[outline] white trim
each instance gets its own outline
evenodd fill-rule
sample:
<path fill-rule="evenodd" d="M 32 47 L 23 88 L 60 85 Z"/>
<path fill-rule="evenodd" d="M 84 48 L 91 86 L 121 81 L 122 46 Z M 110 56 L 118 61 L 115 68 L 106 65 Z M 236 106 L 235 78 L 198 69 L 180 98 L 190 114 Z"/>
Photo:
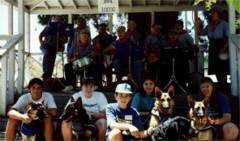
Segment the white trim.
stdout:
<path fill-rule="evenodd" d="M 132 7 L 126 6 L 120 6 L 119 8 L 119 12 L 122 13 L 132 13 L 151 12 L 153 11 L 158 12 L 165 12 L 178 11 L 182 11 L 187 10 L 185 11 L 194 10 L 202 10 L 205 8 L 203 7 L 184 6 L 174 6 L 176 7 L 170 6 L 163 6 L 163 5 L 159 7 L 158 5 L 153 5 L 155 6 L 136 6 Z M 60 9 L 57 7 L 51 7 L 51 8 L 46 10 L 46 9 L 42 7 L 41 9 L 40 7 L 33 9 L 35 10 L 31 11 L 31 14 L 37 14 L 52 15 L 57 14 L 55 15 L 66 14 L 98 14 L 98 7 L 92 7 L 90 10 L 88 7 L 84 7 L 76 9 L 72 6 L 68 7 L 64 7 L 64 9 Z"/>

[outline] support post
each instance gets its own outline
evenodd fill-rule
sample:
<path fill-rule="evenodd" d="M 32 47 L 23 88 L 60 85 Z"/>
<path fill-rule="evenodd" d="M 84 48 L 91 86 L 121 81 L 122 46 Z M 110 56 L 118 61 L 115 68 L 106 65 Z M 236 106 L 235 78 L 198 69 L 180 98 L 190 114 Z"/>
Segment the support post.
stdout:
<path fill-rule="evenodd" d="M 7 77 L 8 81 L 8 86 L 9 90 L 8 88 L 7 104 L 12 104 L 14 102 L 15 86 L 15 49 L 11 49 L 9 53 L 8 66 L 8 73 Z M 13 35 L 13 5 L 10 3 L 9 2 L 8 9 L 8 35 Z"/>
<path fill-rule="evenodd" d="M 155 22 L 155 12 L 153 12 L 155 11 L 151 12 L 151 27 Z"/>
<path fill-rule="evenodd" d="M 109 21 L 108 25 L 109 31 L 112 35 L 113 31 L 113 14 L 111 13 L 109 14 L 108 15 Z"/>
<path fill-rule="evenodd" d="M 22 34 L 23 36 L 23 40 L 19 42 L 18 51 L 18 77 L 17 90 L 18 94 L 21 94 L 23 92 L 24 80 L 24 41 L 25 37 L 24 30 L 24 11 L 23 0 L 18 0 L 18 23 L 19 21 L 18 30 L 19 34 Z"/>
<path fill-rule="evenodd" d="M 239 92 L 238 91 L 239 84 L 238 79 L 238 74 L 237 74 L 239 70 L 238 71 L 237 65 L 238 67 L 237 62 L 237 49 L 231 42 L 231 40 L 229 40 L 229 46 L 230 66 L 231 85 L 231 95 L 236 96 L 237 96 Z M 229 6 L 229 12 L 228 10 L 229 16 L 229 28 L 230 34 L 235 34 L 236 29 L 235 26 L 235 9 L 233 7 Z"/>

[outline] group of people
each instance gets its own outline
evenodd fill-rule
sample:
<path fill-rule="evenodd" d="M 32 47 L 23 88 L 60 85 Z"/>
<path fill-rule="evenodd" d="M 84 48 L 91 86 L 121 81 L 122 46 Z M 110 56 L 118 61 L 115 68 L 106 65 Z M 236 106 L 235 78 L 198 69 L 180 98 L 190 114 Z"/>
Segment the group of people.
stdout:
<path fill-rule="evenodd" d="M 103 93 L 95 90 L 96 86 L 93 77 L 85 77 L 82 82 L 82 90 L 72 95 L 72 97 L 76 100 L 81 97 L 83 106 L 90 114 L 98 132 L 97 133 L 97 140 L 106 140 L 116 141 L 134 139 L 140 139 L 150 137 L 155 130 L 151 127 L 145 126 L 141 118 L 141 113 L 147 112 L 149 114 L 154 105 L 155 99 L 155 91 L 157 87 L 155 82 L 151 75 L 146 75 L 143 79 L 141 87 L 137 93 L 133 93 L 131 86 L 127 81 L 119 83 L 116 87 L 114 95 L 117 103 L 108 103 L 107 99 Z M 6 141 L 14 140 L 16 132 L 19 127 L 21 122 L 29 124 L 32 120 L 26 112 L 29 103 L 34 102 L 42 102 L 47 113 L 47 115 L 43 120 L 43 132 L 46 140 L 53 140 L 54 127 L 53 122 L 54 117 L 56 117 L 56 105 L 53 96 L 47 92 L 43 92 L 43 81 L 38 78 L 34 78 L 29 83 L 28 87 L 31 92 L 21 96 L 18 100 L 11 108 L 8 113 L 9 118 L 6 130 Z M 228 97 L 216 89 L 212 80 L 205 76 L 201 81 L 200 88 L 200 93 L 197 95 L 189 95 L 187 101 L 190 102 L 194 99 L 197 100 L 209 99 L 208 109 L 209 123 L 216 128 L 220 135 L 219 139 L 229 140 L 233 140 L 237 139 L 239 133 L 238 128 L 235 124 L 231 123 L 231 112 Z M 68 141 L 73 139 L 72 129 L 74 122 L 63 120 L 61 126 L 61 132 L 64 140 Z M 70 104 L 70 100 L 69 100 L 65 108 Z M 129 131 L 128 135 L 122 131 Z"/>
<path fill-rule="evenodd" d="M 44 80 L 52 77 L 56 55 L 57 51 L 64 51 L 59 49 L 66 43 L 68 42 L 67 49 L 67 64 L 65 64 L 65 70 L 66 86 L 65 91 L 73 90 L 76 86 L 76 75 L 85 76 L 93 76 L 100 90 L 102 87 L 102 80 L 103 74 L 106 74 L 107 82 L 107 87 L 112 87 L 112 81 L 113 67 L 115 72 L 117 81 L 119 82 L 123 76 L 131 75 L 139 86 L 141 83 L 141 75 L 144 69 L 154 74 L 154 79 L 159 82 L 170 79 L 169 69 L 172 65 L 169 65 L 169 57 L 166 58 L 167 54 L 163 54 L 165 48 L 178 48 L 191 49 L 194 45 L 192 37 L 183 28 L 183 22 L 180 20 L 176 21 L 175 27 L 172 28 L 169 32 L 168 38 L 161 34 L 161 27 L 158 23 L 151 26 L 151 33 L 146 38 L 140 33 L 134 20 L 129 20 L 127 27 L 121 26 L 117 29 L 117 33 L 118 37 L 113 36 L 107 32 L 107 24 L 103 23 L 99 24 L 98 29 L 99 34 L 91 40 L 91 34 L 84 18 L 78 17 L 77 22 L 77 26 L 73 31 L 72 36 L 67 37 L 63 34 L 52 34 L 51 23 L 46 27 L 40 35 L 39 38 L 41 44 L 41 48 L 44 54 L 43 61 L 43 73 L 42 77 Z M 179 64 L 185 63 L 185 69 L 181 68 L 179 74 L 188 74 L 189 72 L 188 63 L 188 59 L 182 59 L 182 57 L 178 57 L 176 62 Z M 57 27 L 55 32 L 61 32 L 61 16 L 55 16 L 55 23 L 57 23 Z M 74 66 L 76 61 L 82 62 L 82 61 L 87 58 L 87 64 L 79 67 Z M 179 75 L 180 80 L 186 80 L 187 77 L 180 77 L 183 75 Z M 162 86 L 167 82 L 161 82 Z M 147 69 L 144 65 L 147 64 Z"/>
<path fill-rule="evenodd" d="M 149 113 L 154 106 L 155 96 L 155 88 L 164 86 L 169 78 L 171 71 L 166 69 L 170 66 L 168 55 L 163 52 L 169 52 L 169 49 L 187 49 L 193 48 L 194 44 L 193 39 L 183 28 L 183 22 L 180 20 L 176 21 L 175 27 L 169 30 L 168 36 L 161 35 L 161 27 L 158 23 L 151 26 L 151 33 L 144 39 L 137 28 L 137 24 L 133 20 L 129 20 L 127 28 L 121 25 L 117 30 L 118 38 L 107 33 L 107 24 L 103 23 L 99 24 L 99 34 L 91 41 L 91 34 L 84 18 L 78 16 L 77 25 L 69 39 L 63 34 L 53 34 L 50 23 L 39 36 L 42 50 L 44 54 L 43 61 L 43 81 L 39 78 L 35 78 L 30 81 L 28 86 L 30 93 L 22 95 L 18 100 L 11 108 L 8 113 L 9 118 L 6 130 L 6 141 L 14 140 L 16 131 L 19 127 L 19 122 L 29 123 L 33 120 L 25 113 L 27 106 L 30 102 L 36 102 L 43 101 L 48 116 L 43 121 L 43 132 L 46 140 L 53 140 L 53 131 L 54 133 L 53 119 L 56 115 L 56 105 L 53 96 L 47 92 L 43 92 L 43 82 L 52 77 L 56 55 L 57 51 L 63 51 L 64 44 L 68 42 L 67 49 L 67 57 L 68 62 L 64 67 L 65 69 L 66 87 L 63 91 L 67 92 L 76 88 L 76 75 L 81 75 L 81 91 L 74 94 L 73 97 L 76 101 L 77 97 L 81 97 L 84 107 L 92 116 L 98 132 L 97 136 L 98 140 L 109 140 L 113 141 L 145 138 L 150 136 L 154 132 L 154 128 L 148 128 L 144 125 L 139 113 Z M 212 80 L 208 77 L 204 77 L 199 86 L 199 94 L 195 95 L 189 95 L 187 101 L 190 102 L 194 99 L 200 99 L 209 98 L 208 113 L 210 123 L 224 133 L 221 139 L 232 140 L 236 139 L 238 135 L 238 127 L 231 123 L 231 112 L 228 97 L 216 89 Z M 213 11 L 211 15 L 209 24 L 205 29 L 198 21 L 198 33 L 202 35 L 207 34 L 210 40 L 209 53 L 209 73 L 216 74 L 221 87 L 225 87 L 227 82 L 226 77 L 228 73 L 228 60 L 222 59 L 219 54 L 227 51 L 228 26 L 226 22 L 220 19 L 219 11 Z M 117 102 L 109 104 L 103 92 L 96 91 L 97 86 L 101 91 L 102 83 L 102 76 L 105 72 L 107 79 L 107 85 L 112 89 L 112 66 L 114 68 L 118 84 L 115 89 L 115 98 Z M 184 86 L 188 77 L 188 57 L 182 55 L 177 52 L 172 57 L 176 57 L 176 65 L 180 65 L 180 72 L 178 76 Z M 63 121 L 61 125 L 61 130 L 64 140 L 72 140 L 72 122 Z M 133 94 L 132 86 L 126 82 L 120 84 L 122 76 L 131 76 L 138 86 L 138 91 Z M 56 31 L 60 33 L 62 21 L 60 16 L 55 16 Z M 77 60 L 81 62 L 84 58 L 88 60 L 87 65 L 81 68 L 75 65 Z M 129 134 L 122 134 L 124 130 L 129 130 Z M 147 70 L 147 75 L 142 75 L 145 70 Z M 143 67 L 145 62 L 148 68 Z M 66 106 L 70 103 L 70 100 Z"/>
<path fill-rule="evenodd" d="M 62 22 L 60 16 L 56 16 L 54 21 L 57 25 L 56 32 L 60 34 L 54 34 L 50 23 L 40 35 L 39 38 L 41 44 L 41 48 L 44 54 L 43 61 L 43 79 L 47 79 L 52 77 L 56 55 L 57 51 L 64 51 L 64 44 L 68 42 L 67 47 L 67 64 L 65 64 L 65 69 L 66 87 L 63 91 L 68 92 L 76 87 L 76 75 L 82 76 L 81 79 L 85 76 L 93 76 L 97 83 L 98 88 L 101 89 L 103 80 L 103 74 L 106 74 L 107 85 L 110 89 L 112 86 L 112 81 L 113 68 L 116 75 L 116 80 L 119 82 L 123 76 L 131 75 L 139 86 L 141 83 L 141 73 L 146 70 L 154 74 L 154 80 L 162 86 L 166 85 L 171 76 L 172 68 L 172 59 L 175 58 L 175 69 L 176 76 L 182 86 L 186 88 L 186 84 L 188 80 L 190 72 L 190 68 L 189 64 L 197 65 L 194 60 L 196 55 L 194 42 L 192 36 L 184 28 L 183 21 L 179 20 L 176 21 L 174 26 L 169 31 L 167 35 L 163 35 L 161 32 L 161 25 L 157 24 L 153 24 L 149 35 L 145 38 L 138 28 L 136 22 L 132 20 L 128 20 L 127 28 L 121 25 L 117 30 L 117 37 L 107 32 L 107 23 L 100 23 L 98 27 L 98 35 L 91 40 L 91 34 L 84 18 L 79 16 L 77 19 L 77 26 L 72 32 L 69 38 L 65 34 L 61 34 L 61 26 Z M 221 17 L 221 13 L 219 9 L 216 9 L 211 12 L 209 23 L 205 28 L 200 19 L 196 22 L 198 34 L 201 35 L 207 35 L 209 38 L 209 74 L 216 74 L 220 89 L 225 90 L 227 86 L 227 76 L 229 73 L 229 61 L 227 57 L 223 58 L 228 49 L 228 42 L 229 28 L 227 23 Z M 74 66 L 78 60 L 82 65 L 83 61 L 86 64 L 79 67 Z"/>

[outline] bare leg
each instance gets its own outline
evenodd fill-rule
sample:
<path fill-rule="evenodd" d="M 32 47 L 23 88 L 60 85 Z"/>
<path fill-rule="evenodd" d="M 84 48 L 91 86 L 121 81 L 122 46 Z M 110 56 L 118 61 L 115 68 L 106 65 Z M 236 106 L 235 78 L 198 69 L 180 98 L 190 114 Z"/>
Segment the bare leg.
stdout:
<path fill-rule="evenodd" d="M 16 131 L 19 125 L 20 120 L 19 122 L 19 120 L 9 118 L 8 121 L 6 129 L 6 132 L 5 141 L 13 141 L 14 140 L 16 135 Z"/>
<path fill-rule="evenodd" d="M 122 134 L 121 136 L 121 131 L 118 129 L 113 129 L 110 133 L 108 137 L 109 139 L 109 141 L 122 141 L 123 139 Z"/>
<path fill-rule="evenodd" d="M 105 137 L 106 130 L 107 126 L 106 123 L 106 119 L 98 119 L 95 124 L 96 124 L 98 131 L 98 140 L 101 141 L 105 141 L 106 140 Z"/>
<path fill-rule="evenodd" d="M 44 119 L 44 134 L 46 141 L 52 141 L 53 139 L 53 128 L 54 130 L 53 125 L 52 119 L 49 115 L 49 117 Z"/>
<path fill-rule="evenodd" d="M 61 129 L 64 141 L 72 141 L 72 122 L 68 122 L 64 121 L 62 123 Z"/>

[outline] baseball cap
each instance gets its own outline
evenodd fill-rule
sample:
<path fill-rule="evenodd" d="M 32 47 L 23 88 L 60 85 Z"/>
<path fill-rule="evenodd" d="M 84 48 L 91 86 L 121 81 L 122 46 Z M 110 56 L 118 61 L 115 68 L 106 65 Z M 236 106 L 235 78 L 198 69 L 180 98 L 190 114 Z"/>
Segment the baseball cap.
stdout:
<path fill-rule="evenodd" d="M 115 90 L 116 93 L 123 93 L 128 94 L 132 94 L 131 87 L 129 84 L 125 83 L 122 83 L 118 84 Z"/>
<path fill-rule="evenodd" d="M 80 32 L 80 34 L 86 34 L 90 35 L 90 31 L 87 29 L 82 29 Z"/>

